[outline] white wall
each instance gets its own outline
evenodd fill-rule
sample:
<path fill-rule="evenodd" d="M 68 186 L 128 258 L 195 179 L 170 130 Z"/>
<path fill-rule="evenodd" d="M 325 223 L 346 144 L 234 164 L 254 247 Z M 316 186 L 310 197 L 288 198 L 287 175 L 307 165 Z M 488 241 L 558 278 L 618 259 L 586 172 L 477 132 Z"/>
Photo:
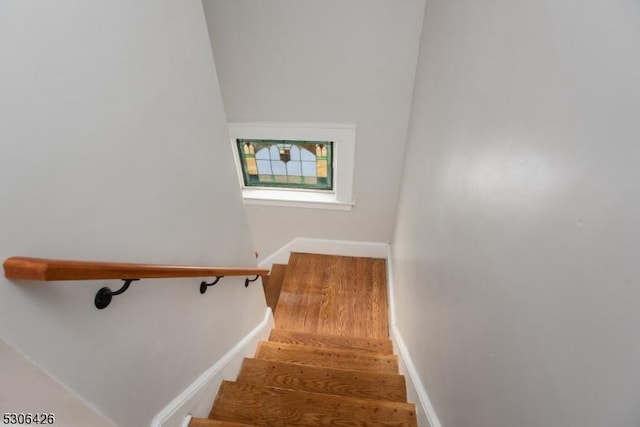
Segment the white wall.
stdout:
<path fill-rule="evenodd" d="M 256 246 L 261 255 L 265 256 L 297 237 L 387 242 L 391 239 L 394 214 L 413 85 L 424 0 L 358 0 L 345 2 L 340 0 L 236 0 L 204 0 L 226 113 L 230 121 L 357 123 L 354 199 L 356 204 L 351 212 L 256 206 L 247 206 L 247 214 Z"/>
<path fill-rule="evenodd" d="M 256 264 L 235 175 L 222 103 L 201 3 L 197 0 L 176 2 L 161 0 L 90 2 L 66 0 L 54 2 L 27 2 L 16 0 L 0 4 L 0 255 L 0 259 L 15 255 L 138 262 L 249 266 Z M 0 279 L 0 336 L 119 426 L 148 426 L 153 416 L 262 320 L 266 305 L 259 285 L 245 289 L 241 279 L 226 278 L 204 295 L 198 293 L 199 279 L 138 281 L 101 312 L 93 307 L 94 293 L 105 284 L 119 288 L 119 281 L 21 283 Z"/>
<path fill-rule="evenodd" d="M 0 389 L 0 408 L 5 412 L 21 414 L 33 413 L 37 410 L 40 415 L 48 417 L 52 413 L 56 425 L 72 426 L 115 427 L 113 423 L 94 411 L 73 393 L 33 364 L 0 338 L 0 375 L 3 385 Z M 38 420 L 42 419 L 38 414 Z"/>
<path fill-rule="evenodd" d="M 640 238 L 637 223 L 640 213 L 640 152 L 638 118 L 640 107 L 640 7 L 638 2 L 619 0 L 556 1 L 486 0 L 481 2 L 457 0 L 428 0 L 426 9 L 401 195 L 393 243 L 398 324 L 444 427 L 532 427 L 536 426 L 635 427 L 640 421 L 639 266 Z"/>

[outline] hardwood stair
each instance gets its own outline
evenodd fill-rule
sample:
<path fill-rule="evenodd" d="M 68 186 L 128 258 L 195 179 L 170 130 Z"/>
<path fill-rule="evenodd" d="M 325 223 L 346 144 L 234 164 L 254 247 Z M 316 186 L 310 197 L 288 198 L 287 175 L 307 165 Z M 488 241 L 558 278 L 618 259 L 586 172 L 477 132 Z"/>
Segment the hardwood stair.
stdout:
<path fill-rule="evenodd" d="M 335 348 L 277 343 L 264 341 L 259 344 L 256 356 L 258 358 L 274 361 L 281 361 L 289 363 L 362 371 L 367 371 L 393 374 L 398 372 L 397 355 L 375 354 L 358 350 L 334 349 Z"/>
<path fill-rule="evenodd" d="M 275 329 L 270 332 L 269 341 L 292 344 L 300 344 L 309 346 L 324 347 L 329 347 L 337 349 L 350 349 L 366 351 L 374 353 L 392 354 L 393 350 L 392 344 L 389 339 L 362 338 L 339 336 L 320 335 L 310 333 L 291 331 L 287 331 L 280 329 Z"/>
<path fill-rule="evenodd" d="M 385 340 L 372 340 L 350 337 L 348 341 L 340 337 L 285 331 L 274 329 L 269 341 L 260 342 L 254 358 L 244 360 L 241 370 L 235 382 L 224 381 L 218 393 L 208 419 L 193 419 L 188 427 L 229 426 L 401 426 L 416 426 L 415 406 L 406 402 L 406 387 L 404 377 L 398 374 L 397 359 L 386 346 Z M 280 339 L 291 340 L 292 336 L 296 343 L 273 341 Z"/>
<path fill-rule="evenodd" d="M 406 402 L 406 386 L 404 377 L 399 374 L 397 357 L 393 353 L 392 343 L 385 334 L 386 304 L 382 304 L 384 291 L 379 289 L 384 266 L 379 260 L 303 254 L 292 254 L 293 274 L 286 265 L 272 273 L 265 288 L 266 299 L 276 308 L 286 299 L 276 325 L 285 324 L 293 330 L 272 329 L 268 341 L 260 342 L 253 358 L 245 358 L 235 382 L 223 381 L 207 419 L 193 417 L 188 427 L 347 426 L 417 426 L 415 406 Z M 310 313 L 321 317 L 313 319 L 307 309 L 318 295 L 336 305 L 335 309 L 327 307 Z M 359 289 L 352 292 L 345 277 L 351 278 L 356 270 L 369 281 L 356 283 Z M 273 302 L 273 296 L 267 296 L 267 290 L 274 278 L 282 284 L 282 291 L 278 289 L 279 301 Z M 306 292 L 300 310 L 296 310 L 292 302 L 300 292 Z M 313 263 L 308 274 L 304 273 L 304 260 Z M 305 291 L 304 281 L 311 284 L 313 290 Z M 353 307 L 347 317 L 344 313 L 344 307 Z M 371 266 L 374 273 L 367 273 L 365 266 Z M 372 331 L 366 338 L 361 335 L 366 330 Z M 382 314 L 374 310 L 385 310 Z"/>

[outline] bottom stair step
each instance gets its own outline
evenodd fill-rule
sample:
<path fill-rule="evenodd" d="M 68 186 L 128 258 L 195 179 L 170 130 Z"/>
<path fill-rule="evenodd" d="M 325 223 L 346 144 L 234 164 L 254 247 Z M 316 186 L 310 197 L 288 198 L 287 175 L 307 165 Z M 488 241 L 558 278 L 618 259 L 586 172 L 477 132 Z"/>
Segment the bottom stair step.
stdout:
<path fill-rule="evenodd" d="M 192 418 L 188 426 L 189 427 L 256 427 L 258 426 L 227 421 L 221 421 L 208 419 L 198 418 Z"/>
<path fill-rule="evenodd" d="M 223 381 L 210 414 L 209 418 L 221 421 L 230 421 L 259 426 L 328 426 L 334 425 L 375 427 L 380 426 L 416 426 L 415 408 L 413 404 L 323 394 L 267 387 L 261 387 L 248 384 Z"/>

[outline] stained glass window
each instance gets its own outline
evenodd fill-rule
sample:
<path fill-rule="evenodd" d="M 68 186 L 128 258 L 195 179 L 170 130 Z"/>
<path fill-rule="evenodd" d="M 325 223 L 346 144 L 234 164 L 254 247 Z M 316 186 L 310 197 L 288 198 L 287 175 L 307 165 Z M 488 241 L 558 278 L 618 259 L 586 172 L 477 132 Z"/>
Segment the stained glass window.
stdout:
<path fill-rule="evenodd" d="M 264 139 L 236 139 L 245 186 L 250 187 L 276 187 L 324 190 L 333 190 L 333 163 L 332 158 L 333 142 L 329 141 L 268 140 Z"/>

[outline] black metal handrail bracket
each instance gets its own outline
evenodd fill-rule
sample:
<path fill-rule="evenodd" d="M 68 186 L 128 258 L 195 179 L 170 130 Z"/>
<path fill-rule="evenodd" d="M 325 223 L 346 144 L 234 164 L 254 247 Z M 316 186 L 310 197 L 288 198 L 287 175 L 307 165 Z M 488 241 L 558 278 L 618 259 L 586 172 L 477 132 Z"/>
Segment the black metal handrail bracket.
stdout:
<path fill-rule="evenodd" d="M 254 282 L 261 276 L 257 275 L 255 275 L 257 276 L 253 279 L 246 278 L 245 281 L 245 287 L 248 287 L 250 282 Z"/>
<path fill-rule="evenodd" d="M 124 283 L 120 289 L 113 291 L 108 287 L 102 287 L 96 294 L 94 300 L 95 307 L 99 309 L 105 309 L 111 302 L 113 296 L 119 295 L 125 292 L 133 281 L 138 281 L 141 279 L 121 279 Z M 219 282 L 224 276 L 215 276 L 215 280 L 213 282 L 209 283 L 202 281 L 199 288 L 201 294 L 205 294 L 209 286 L 213 286 Z M 254 282 L 261 276 L 257 275 L 254 279 L 246 278 L 245 281 L 245 287 L 248 287 L 250 282 Z"/>
<path fill-rule="evenodd" d="M 218 283 L 219 280 L 225 276 L 216 276 L 215 280 L 211 283 L 206 283 L 206 281 L 202 281 L 200 285 L 200 293 L 203 294 L 204 294 L 209 286 L 212 286 Z"/>
<path fill-rule="evenodd" d="M 125 283 L 121 288 L 116 291 L 112 291 L 109 287 L 102 287 L 96 294 L 94 301 L 96 308 L 100 309 L 104 309 L 109 305 L 111 301 L 113 296 L 123 294 L 129 287 L 132 281 L 138 281 L 141 279 L 122 279 Z"/>

